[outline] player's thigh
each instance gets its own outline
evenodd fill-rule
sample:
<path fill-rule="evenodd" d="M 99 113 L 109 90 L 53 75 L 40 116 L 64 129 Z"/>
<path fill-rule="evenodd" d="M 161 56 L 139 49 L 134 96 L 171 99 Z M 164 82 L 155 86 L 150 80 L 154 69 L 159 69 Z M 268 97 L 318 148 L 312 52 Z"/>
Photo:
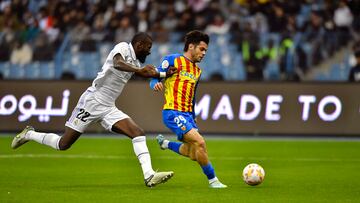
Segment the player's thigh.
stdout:
<path fill-rule="evenodd" d="M 142 128 L 140 128 L 131 118 L 127 118 L 116 122 L 113 126 L 112 131 L 117 133 L 124 134 L 129 137 L 132 138 L 134 138 L 140 136 L 145 136 L 145 134 Z"/>
<path fill-rule="evenodd" d="M 126 114 L 120 110 L 115 107 L 112 110 L 102 118 L 101 125 L 106 129 L 112 132 L 123 134 L 124 134 L 132 138 L 135 137 L 144 135 L 144 131 Z"/>
<path fill-rule="evenodd" d="M 188 132 L 193 129 L 197 129 L 197 127 L 193 119 L 191 114 L 186 112 L 181 112 L 170 110 L 164 110 L 163 113 L 163 121 L 166 126 L 173 132 L 177 135 L 177 139 L 183 141 L 183 136 Z"/>
<path fill-rule="evenodd" d="M 80 98 L 70 117 L 67 121 L 65 125 L 65 126 L 70 128 L 78 132 L 83 133 L 88 126 L 92 123 L 98 120 L 105 115 L 106 115 L 107 112 L 111 110 L 109 107 L 104 106 L 95 100 L 91 92 L 90 93 L 86 91 L 83 94 Z"/>

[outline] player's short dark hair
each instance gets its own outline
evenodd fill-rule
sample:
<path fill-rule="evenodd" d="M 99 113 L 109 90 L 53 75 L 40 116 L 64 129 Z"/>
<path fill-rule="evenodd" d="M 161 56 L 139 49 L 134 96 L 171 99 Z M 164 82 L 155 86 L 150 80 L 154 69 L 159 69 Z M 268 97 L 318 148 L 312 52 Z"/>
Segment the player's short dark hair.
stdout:
<path fill-rule="evenodd" d="M 133 45 L 138 42 L 151 41 L 152 41 L 152 39 L 150 35 L 144 32 L 140 32 L 136 34 L 135 34 L 132 39 L 131 44 L 133 44 Z"/>
<path fill-rule="evenodd" d="M 185 36 L 185 40 L 184 51 L 186 52 L 188 49 L 190 44 L 198 45 L 201 41 L 206 42 L 204 43 L 209 44 L 209 36 L 205 33 L 201 31 L 196 30 L 188 32 Z"/>

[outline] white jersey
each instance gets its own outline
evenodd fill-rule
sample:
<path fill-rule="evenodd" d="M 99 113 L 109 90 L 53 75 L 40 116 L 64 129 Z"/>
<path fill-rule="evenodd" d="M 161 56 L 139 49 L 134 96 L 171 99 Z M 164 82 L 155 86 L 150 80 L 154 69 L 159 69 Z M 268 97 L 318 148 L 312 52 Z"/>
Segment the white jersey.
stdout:
<path fill-rule="evenodd" d="M 121 93 L 125 85 L 134 73 L 132 72 L 127 72 L 118 70 L 114 68 L 113 59 L 114 56 L 119 53 L 123 57 L 124 61 L 135 66 L 140 69 L 141 65 L 139 61 L 136 57 L 133 47 L 131 43 L 121 42 L 114 47 L 109 54 L 103 66 L 102 67 L 102 71 L 98 73 L 92 84 L 92 86 L 87 89 L 94 93 L 94 96 L 97 101 L 105 105 L 110 106 L 115 105 L 115 101 Z"/>

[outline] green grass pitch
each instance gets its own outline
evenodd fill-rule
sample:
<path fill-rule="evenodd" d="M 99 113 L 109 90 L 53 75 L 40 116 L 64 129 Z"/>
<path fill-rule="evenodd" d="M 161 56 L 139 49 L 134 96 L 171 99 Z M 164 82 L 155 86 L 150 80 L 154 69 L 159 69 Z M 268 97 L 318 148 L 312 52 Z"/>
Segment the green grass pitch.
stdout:
<path fill-rule="evenodd" d="M 140 167 L 133 151 L 130 139 L 121 139 L 114 137 L 98 138 L 83 136 L 68 151 L 60 152 L 33 142 L 27 144 L 16 150 L 10 149 L 11 136 L 1 136 L 0 141 L 0 202 L 172 202 L 303 202 L 360 202 L 360 142 L 356 140 L 342 141 L 327 140 L 257 139 L 207 139 L 207 145 L 210 159 L 220 180 L 230 187 L 223 189 L 210 189 L 205 177 L 196 163 L 169 151 L 161 151 L 152 137 L 147 140 L 151 155 L 154 169 L 165 170 L 172 170 L 176 173 L 173 178 L 166 183 L 152 188 L 145 187 Z M 254 162 L 262 165 L 266 173 L 265 180 L 260 186 L 248 186 L 242 181 L 241 174 L 245 165 Z"/>

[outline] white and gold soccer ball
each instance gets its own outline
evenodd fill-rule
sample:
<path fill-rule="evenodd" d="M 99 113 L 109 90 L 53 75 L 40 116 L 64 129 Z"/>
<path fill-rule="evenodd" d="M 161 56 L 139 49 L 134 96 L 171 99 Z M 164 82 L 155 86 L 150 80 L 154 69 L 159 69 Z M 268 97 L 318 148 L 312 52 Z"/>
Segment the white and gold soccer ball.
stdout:
<path fill-rule="evenodd" d="M 243 170 L 243 179 L 246 184 L 253 186 L 258 185 L 264 181 L 265 173 L 264 169 L 258 164 L 254 163 L 250 163 L 252 164 L 248 164 Z"/>

